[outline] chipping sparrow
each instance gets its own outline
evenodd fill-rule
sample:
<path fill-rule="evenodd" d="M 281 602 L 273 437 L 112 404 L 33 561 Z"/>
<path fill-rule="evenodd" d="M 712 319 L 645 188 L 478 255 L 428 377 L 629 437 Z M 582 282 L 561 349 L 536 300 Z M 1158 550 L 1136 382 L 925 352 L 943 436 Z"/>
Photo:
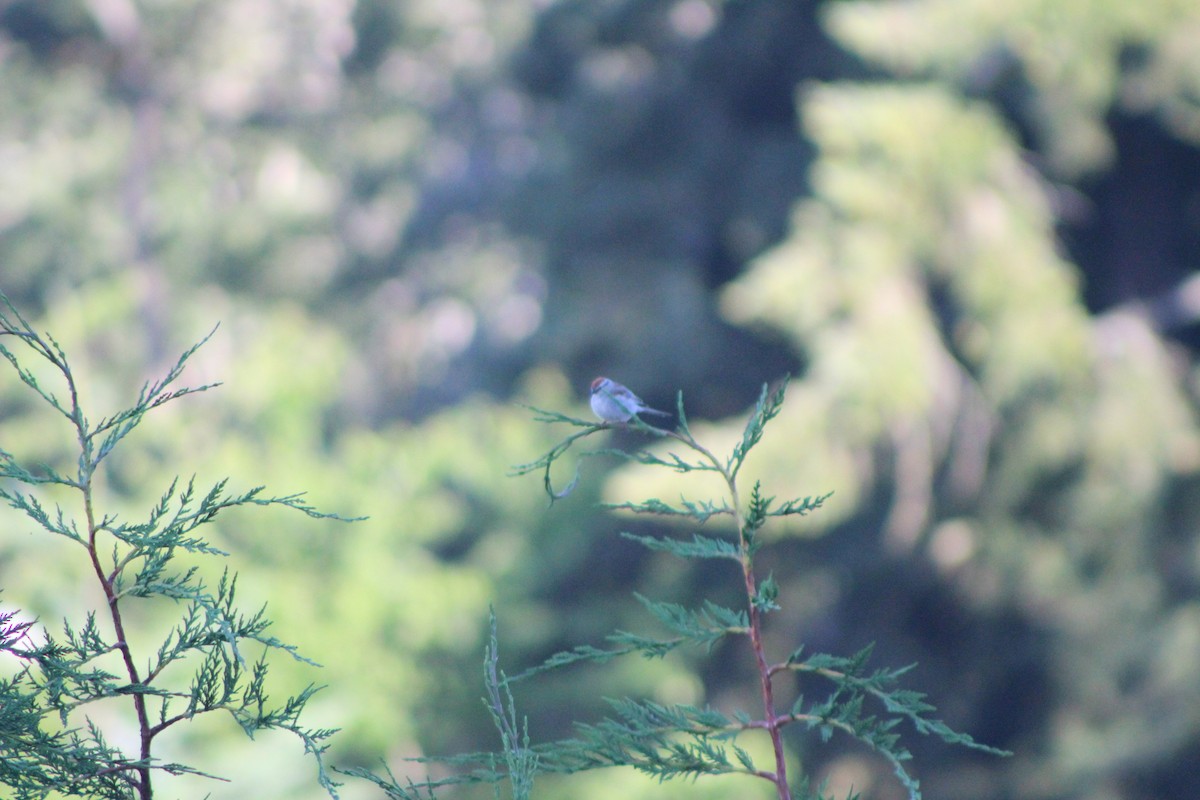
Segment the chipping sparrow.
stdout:
<path fill-rule="evenodd" d="M 670 417 L 669 413 L 648 407 L 641 399 L 626 387 L 606 377 L 597 377 L 591 384 L 590 406 L 597 417 L 606 422 L 624 422 L 643 412 Z"/>

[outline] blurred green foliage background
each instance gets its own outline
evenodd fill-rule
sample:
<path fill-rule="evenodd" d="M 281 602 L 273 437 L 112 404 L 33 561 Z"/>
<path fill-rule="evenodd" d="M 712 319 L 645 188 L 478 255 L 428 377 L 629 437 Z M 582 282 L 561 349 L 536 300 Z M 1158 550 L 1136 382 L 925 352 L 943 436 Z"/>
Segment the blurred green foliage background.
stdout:
<path fill-rule="evenodd" d="M 479 695 L 488 604 L 498 611 L 503 665 L 513 673 L 559 649 L 648 625 L 631 591 L 683 602 L 722 591 L 727 577 L 647 554 L 615 534 L 634 523 L 596 509 L 596 501 L 678 496 L 673 480 L 589 459 L 576 495 L 547 511 L 539 481 L 505 476 L 555 441 L 517 402 L 581 413 L 589 379 L 608 373 L 662 408 L 682 389 L 697 435 L 732 443 L 761 384 L 791 371 L 797 380 L 752 464 L 767 489 L 785 496 L 836 492 L 826 511 L 776 535 L 770 566 L 782 588 L 775 643 L 848 654 L 873 640 L 883 664 L 921 663 L 911 677 L 953 726 L 1016 755 L 1004 761 L 913 739 L 916 772 L 929 799 L 1134 800 L 1200 796 L 1200 434 L 1196 419 L 1200 322 L 1200 8 L 1186 0 L 909 0 L 905 2 L 762 0 L 0 0 L 0 288 L 74 359 L 97 415 L 115 410 L 218 322 L 186 378 L 226 385 L 158 412 L 111 463 L 106 502 L 127 514 L 148 507 L 175 473 L 308 493 L 318 508 L 371 519 L 347 527 L 266 511 L 224 519 L 219 533 L 248 605 L 266 601 L 278 635 L 324 665 L 309 725 L 340 726 L 334 764 L 412 770 L 403 757 L 497 746 Z M 548 677 L 516 698 L 539 741 L 603 713 L 600 696 L 636 693 L 674 702 L 754 703 L 743 652 L 717 651 Z M 193 726 L 172 745 L 233 782 L 162 786 L 171 796 L 316 797 L 311 766 L 287 736 L 249 744 L 230 721 Z M 0 517 L 2 599 L 51 623 L 95 598 L 77 553 L 6 510 Z M 0 446 L 22 458 L 54 461 L 70 444 L 10 374 L 0 380 Z M 796 758 L 814 775 L 881 800 L 900 797 L 885 765 L 851 746 L 795 740 Z M 539 783 L 539 797 L 750 797 L 745 784 L 658 785 L 633 775 L 603 774 Z M 314 676 L 280 661 L 276 675 L 300 688 Z M 344 796 L 375 796 L 353 781 Z"/>

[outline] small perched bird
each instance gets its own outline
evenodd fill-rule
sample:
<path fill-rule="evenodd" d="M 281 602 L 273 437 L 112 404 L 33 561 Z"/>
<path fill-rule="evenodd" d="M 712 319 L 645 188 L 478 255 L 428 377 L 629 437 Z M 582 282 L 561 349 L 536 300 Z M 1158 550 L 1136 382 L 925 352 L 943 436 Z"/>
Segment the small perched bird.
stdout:
<path fill-rule="evenodd" d="M 644 412 L 670 417 L 670 413 L 649 407 L 636 395 L 626 387 L 606 377 L 597 377 L 591 384 L 590 406 L 597 417 L 606 422 L 624 422 L 636 415 Z"/>

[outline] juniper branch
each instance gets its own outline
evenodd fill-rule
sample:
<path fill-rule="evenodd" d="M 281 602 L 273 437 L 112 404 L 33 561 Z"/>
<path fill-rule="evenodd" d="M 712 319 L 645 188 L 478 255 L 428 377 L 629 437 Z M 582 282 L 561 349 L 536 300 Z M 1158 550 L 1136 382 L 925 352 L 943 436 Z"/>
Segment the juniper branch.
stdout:
<path fill-rule="evenodd" d="M 759 579 L 753 560 L 762 543 L 757 533 L 771 517 L 802 516 L 821 507 L 831 494 L 792 499 L 778 503 L 756 482 L 745 500 L 737 479 L 750 451 L 762 439 L 764 427 L 780 413 L 787 382 L 774 389 L 764 386 L 740 440 L 723 459 L 694 439 L 684 412 L 682 393 L 677 398 L 678 422 L 674 431 L 653 427 L 634 417 L 626 423 L 593 423 L 534 408 L 538 421 L 567 423 L 578 429 L 536 461 L 515 467 L 511 475 L 543 471 L 545 488 L 552 502 L 566 496 L 578 481 L 579 471 L 567 489 L 556 493 L 548 476 L 551 468 L 578 440 L 612 427 L 679 442 L 695 456 L 606 449 L 583 452 L 584 457 L 611 453 L 632 462 L 684 472 L 711 471 L 722 475 L 725 496 L 719 501 L 693 501 L 683 497 L 675 506 L 657 499 L 604 505 L 608 509 L 704 522 L 726 514 L 735 522 L 732 537 L 691 536 L 691 540 L 624 533 L 620 535 L 652 550 L 683 558 L 732 560 L 740 566 L 745 609 L 730 609 L 707 600 L 694 608 L 635 595 L 652 617 L 673 636 L 658 638 L 619 631 L 607 637 L 608 648 L 584 644 L 561 652 L 510 678 L 496 673 L 494 628 L 487 658 L 488 706 L 502 733 L 508 774 L 514 774 L 512 756 L 534 753 L 539 772 L 562 773 L 627 765 L 659 779 L 735 773 L 771 782 L 780 800 L 827 800 L 822 786 L 813 792 L 804 776 L 791 786 L 781 733 L 789 726 L 802 725 L 827 739 L 836 732 L 846 733 L 887 759 L 913 800 L 919 800 L 919 784 L 904 768 L 911 755 L 900 743 L 896 729 L 906 718 L 921 732 L 993 753 L 1003 752 L 980 745 L 927 715 L 932 709 L 918 693 L 897 689 L 895 683 L 908 669 L 865 671 L 870 647 L 848 658 L 816 655 L 804 659 L 800 647 L 784 663 L 770 664 L 763 643 L 763 617 L 778 608 L 779 588 L 772 573 Z M 745 636 L 755 665 L 762 711 L 760 715 L 629 699 L 607 699 L 613 713 L 596 723 L 576 724 L 576 737 L 529 747 L 524 737 L 519 747 L 510 695 L 506 704 L 498 687 L 582 663 L 602 663 L 631 653 L 658 659 L 684 645 L 711 647 L 728 636 Z M 504 778 L 497 753 L 474 753 L 443 759 L 421 759 L 467 770 L 456 775 L 401 787 L 395 780 L 367 774 L 394 797 L 415 798 L 424 790 L 461 783 L 496 782 Z M 782 674 L 823 677 L 834 685 L 825 699 L 806 706 L 802 695 L 787 713 L 775 706 L 774 680 Z M 758 766 L 736 737 L 749 732 L 764 732 L 772 742 L 772 764 L 767 768 Z M 867 711 L 867 700 L 879 701 L 885 714 L 878 716 Z"/>
<path fill-rule="evenodd" d="M 171 401 L 218 386 L 175 387 L 188 361 L 217 329 L 186 349 L 162 378 L 144 384 L 131 406 L 93 424 L 88 419 L 64 348 L 48 334 L 40 334 L 0 293 L 0 337 L 11 336 L 35 358 L 47 362 L 63 383 L 57 392 L 43 386 L 14 350 L 0 343 L 0 351 L 25 386 L 72 425 L 78 453 L 71 478 L 44 464 L 33 470 L 6 451 L 0 451 L 0 477 L 23 489 L 0 483 L 0 498 L 44 529 L 82 545 L 104 599 L 102 608 L 88 612 L 81 628 L 64 621 L 62 640 L 46 635 L 44 644 L 32 646 L 27 635 L 32 625 L 0 618 L 0 648 L 19 660 L 17 676 L 0 681 L 0 783 L 14 787 L 18 800 L 55 794 L 126 800 L 152 798 L 154 773 L 210 775 L 191 766 L 155 760 L 153 742 L 165 730 L 202 713 L 226 710 L 248 734 L 265 727 L 286 730 L 297 736 L 316 761 L 319 783 L 336 799 L 337 793 L 322 760 L 329 729 L 308 729 L 299 725 L 299 713 L 318 688 L 311 686 L 277 706 L 267 704 L 265 659 L 248 667 L 240 649 L 249 641 L 311 664 L 295 647 L 268 635 L 264 611 L 242 614 L 234 604 L 236 577 L 226 572 L 213 592 L 199 579 L 196 567 L 177 569 L 172 560 L 181 552 L 210 556 L 225 556 L 196 532 L 223 512 L 239 506 L 283 506 L 315 518 L 352 520 L 317 510 L 299 494 L 268 496 L 261 486 L 242 493 L 227 493 L 223 479 L 201 497 L 192 483 L 172 482 L 142 522 L 130 523 L 100 511 L 94 486 L 105 459 L 150 413 Z M 188 601 L 181 623 L 168 632 L 154 657 L 143 668 L 126 632 L 127 603 L 153 597 Z M 70 727 L 75 713 L 100 700 L 116 698 L 129 702 L 138 735 L 135 756 L 108 745 L 100 728 L 85 716 L 83 726 Z M 34 493 L 44 484 L 60 484 L 76 493 L 81 513 L 75 519 L 59 504 L 49 510 Z M 185 691 L 160 685 L 168 667 L 186 660 L 194 655 L 197 669 Z M 121 665 L 115 672 L 93 666 L 94 660 L 116 653 Z M 50 735 L 41 730 L 41 718 L 57 713 L 61 730 Z M 24 743 L 21 757 L 9 758 L 9 742 Z"/>

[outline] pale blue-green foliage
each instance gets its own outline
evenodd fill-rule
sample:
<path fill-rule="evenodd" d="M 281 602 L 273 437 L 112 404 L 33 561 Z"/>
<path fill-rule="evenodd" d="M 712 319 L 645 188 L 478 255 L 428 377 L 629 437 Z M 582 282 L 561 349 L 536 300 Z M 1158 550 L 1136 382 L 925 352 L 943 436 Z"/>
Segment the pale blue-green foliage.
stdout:
<path fill-rule="evenodd" d="M 324 666 L 315 679 L 327 686 L 310 704 L 311 719 L 346 731 L 333 742 L 339 756 L 365 761 L 419 732 L 413 708 L 458 678 L 452 672 L 430 671 L 424 662 L 432 652 L 468 664 L 482 639 L 488 603 L 513 592 L 536 549 L 545 555 L 566 543 L 521 521 L 539 517 L 543 502 L 533 493 L 514 492 L 504 473 L 513 453 L 548 447 L 551 434 L 526 423 L 524 411 L 476 398 L 426 419 L 422 425 L 344 426 L 327 438 L 322 423 L 349 382 L 372 379 L 355 377 L 355 355 L 342 335 L 308 318 L 288 303 L 249 307 L 213 293 L 214 304 L 181 309 L 181 327 L 211 328 L 215 313 L 222 323 L 216 334 L 188 362 L 188 379 L 225 385 L 145 417 L 137 435 L 105 459 L 110 470 L 95 490 L 130 533 L 165 507 L 169 518 L 178 508 L 163 501 L 179 464 L 188 470 L 174 487 L 176 499 L 192 484 L 194 502 L 226 475 L 263 476 L 276 485 L 312 488 L 311 503 L 370 516 L 366 521 L 332 528 L 316 519 L 232 510 L 209 523 L 205 543 L 230 555 L 186 562 L 207 585 L 216 586 L 226 565 L 240 574 L 239 597 L 253 609 L 268 603 L 275 638 L 301 644 L 303 654 Z M 111 415 L 119 407 L 121 385 L 137 384 L 153 355 L 140 329 L 145 320 L 129 298 L 133 279 L 127 276 L 55 306 L 46 322 L 80 363 L 76 373 L 83 396 Z M 0 530 L 3 545 L 24 567 L 4 576 L 8 597 L 23 597 L 25 610 L 44 619 L 60 618 L 78 606 L 88 577 L 87 563 L 74 561 L 63 537 L 30 537 L 21 521 Z M 293 796 L 309 791 L 284 750 L 256 759 L 233 728 L 184 729 L 169 744 L 173 753 L 203 753 L 226 766 L 234 784 L 195 785 L 194 790 L 218 798 L 241 796 L 244 780 L 272 774 L 256 791 Z M 70 457 L 71 436 L 35 422 L 35 410 L 9 382 L 0 385 L 11 415 L 0 428 L 5 448 L 54 465 Z M 307 666 L 288 657 L 270 660 L 279 691 L 301 692 L 314 678 Z M 566 385 L 555 375 L 532 376 L 526 393 L 540 402 L 562 404 Z M 146 609 L 130 622 L 132 633 L 173 624 L 174 611 Z M 446 562 L 434 551 L 443 541 L 463 539 L 474 544 L 462 558 Z M 553 610 L 526 601 L 525 612 L 549 617 Z"/>
<path fill-rule="evenodd" d="M 269 496 L 261 487 L 230 493 L 221 479 L 205 492 L 175 478 L 140 522 L 128 522 L 123 514 L 108 511 L 97 489 L 117 449 L 148 416 L 170 402 L 210 389 L 212 385 L 176 388 L 185 366 L 207 339 L 189 347 L 159 379 L 147 381 L 125 409 L 92 418 L 63 347 L 51 335 L 40 333 L 0 294 L 0 351 L 25 389 L 44 407 L 36 426 L 68 426 L 76 443 L 74 458 L 43 464 L 0 448 L 0 499 L 48 535 L 66 538 L 68 551 L 103 602 L 81 600 L 65 615 L 60 638 L 44 623 L 21 622 L 5 611 L 3 645 L 18 671 L 3 683 L 5 714 L 0 753 L 0 781 L 21 798 L 43 797 L 47 791 L 66 795 L 149 800 L 155 775 L 212 775 L 191 765 L 162 759 L 156 744 L 167 731 L 211 712 L 225 712 L 249 735 L 266 728 L 293 732 L 316 759 L 315 781 L 337 797 L 322 758 L 333 730 L 301 726 L 299 716 L 317 689 L 311 684 L 279 702 L 267 700 L 267 653 L 273 651 L 314 667 L 296 648 L 267 633 L 270 622 L 261 610 L 245 613 L 236 601 L 237 578 L 226 569 L 212 585 L 190 561 L 226 556 L 197 531 L 235 507 L 282 506 L 321 520 L 332 518 L 308 505 L 302 495 Z M 135 632 L 125 626 L 145 603 L 183 613 L 173 624 Z M 121 708 L 140 745 L 130 751 L 110 745 L 106 730 L 114 725 L 102 709 Z M 51 508 L 39 496 L 47 486 L 58 489 Z M 5 601 L 23 604 L 18 592 Z"/>
<path fill-rule="evenodd" d="M 782 729 L 796 725 L 817 731 L 821 742 L 840 732 L 883 755 L 912 799 L 920 798 L 919 784 L 906 768 L 912 754 L 902 745 L 897 727 L 906 720 L 920 733 L 1001 756 L 1005 752 L 979 743 L 930 716 L 934 709 L 919 692 L 899 688 L 898 679 L 911 668 L 866 670 L 871 646 L 848 658 L 818 653 L 805 657 L 801 646 L 783 661 L 774 662 L 762 646 L 765 615 L 778 609 L 779 588 L 772 575 L 758 576 L 753 558 L 763 545 L 758 533 L 771 518 L 802 516 L 820 508 L 830 495 L 777 502 L 755 483 L 748 497 L 742 498 L 736 477 L 749 454 L 782 408 L 787 381 L 773 391 L 764 386 L 752 415 L 726 457 L 717 456 L 692 436 L 680 396 L 677 406 L 679 422 L 674 430 L 650 426 L 635 417 L 627 423 L 597 423 L 534 407 L 536 420 L 577 428 L 539 459 L 514 468 L 515 475 L 539 474 L 550 503 L 564 502 L 579 484 L 579 473 L 563 488 L 556 487 L 549 470 L 581 440 L 615 427 L 689 449 L 689 458 L 641 450 L 629 452 L 609 448 L 581 453 L 584 458 L 610 453 L 640 464 L 685 473 L 715 471 L 726 481 L 727 496 L 718 501 L 684 501 L 674 506 L 657 499 L 610 506 L 638 514 L 682 518 L 700 525 L 717 515 L 733 518 L 732 539 L 693 534 L 689 540 L 666 536 L 622 534 L 628 539 L 684 559 L 728 559 L 738 564 L 744 583 L 745 609 L 734 609 L 705 599 L 698 608 L 634 595 L 669 637 L 662 638 L 617 631 L 607 637 L 607 647 L 584 644 L 551 656 L 542 663 L 510 677 L 498 672 L 495 629 L 485 659 L 489 707 L 501 737 L 500 753 L 475 753 L 419 761 L 439 761 L 458 770 L 449 777 L 399 783 L 393 775 L 357 770 L 352 773 L 375 782 L 392 796 L 409 800 L 455 784 L 510 782 L 515 797 L 525 797 L 535 775 L 572 774 L 625 765 L 659 781 L 728 775 L 769 781 L 780 799 L 825 796 L 822 787 L 812 794 L 805 776 L 788 778 Z M 611 714 L 598 722 L 576 721 L 576 737 L 530 746 L 527 733 L 517 736 L 517 713 L 507 687 L 516 682 L 534 681 L 545 673 L 586 663 L 604 663 L 632 653 L 659 660 L 680 646 L 700 647 L 711 653 L 714 645 L 731 637 L 744 639 L 760 681 L 764 707 L 758 712 L 626 697 L 607 700 Z M 777 709 L 772 694 L 777 677 L 790 674 L 799 677 L 805 690 L 811 676 L 833 686 L 820 700 L 808 700 L 802 692 L 786 713 Z M 774 749 L 770 765 L 751 752 L 748 741 L 768 733 Z"/>

